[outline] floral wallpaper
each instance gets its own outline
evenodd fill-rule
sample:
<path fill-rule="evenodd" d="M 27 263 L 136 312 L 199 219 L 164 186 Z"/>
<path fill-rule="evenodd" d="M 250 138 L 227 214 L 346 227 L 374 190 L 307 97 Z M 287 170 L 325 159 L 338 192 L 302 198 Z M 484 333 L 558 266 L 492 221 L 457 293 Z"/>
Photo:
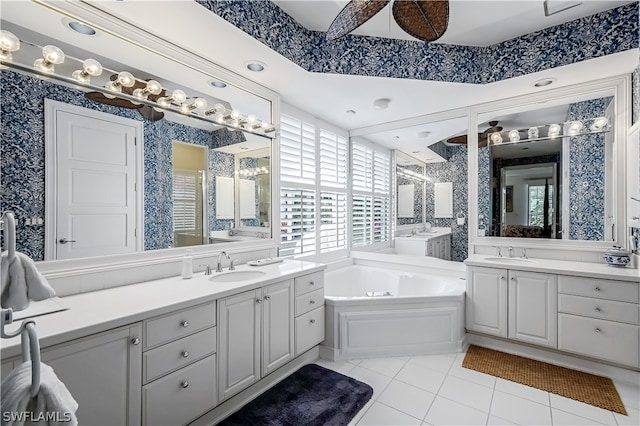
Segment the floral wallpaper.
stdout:
<path fill-rule="evenodd" d="M 196 0 L 200 5 L 221 17 L 309 72 L 316 72 L 482 84 L 519 76 L 594 58 L 638 47 L 638 5 L 632 3 L 486 47 L 463 46 L 352 35 L 348 35 L 337 40 L 327 41 L 324 33 L 305 29 L 275 4 L 268 1 L 218 0 Z"/>
<path fill-rule="evenodd" d="M 426 204 L 425 219 L 434 226 L 443 227 L 450 227 L 452 232 L 451 260 L 463 262 L 468 256 L 468 221 L 463 225 L 457 225 L 455 215 L 461 212 L 468 217 L 468 167 L 467 162 L 468 152 L 466 144 L 453 147 L 449 147 L 450 158 L 447 162 L 426 164 L 426 174 L 431 180 L 427 181 L 425 194 Z M 435 182 L 453 182 L 453 204 L 454 218 L 448 219 L 444 218 L 434 219 L 434 186 Z"/>
<path fill-rule="evenodd" d="M 45 212 L 44 102 L 46 98 L 141 121 L 144 123 L 144 249 L 167 248 L 173 244 L 172 219 L 172 160 L 171 141 L 176 140 L 185 141 L 214 148 L 243 141 L 244 137 L 241 132 L 233 132 L 223 129 L 211 132 L 162 120 L 152 122 L 142 118 L 135 110 L 114 107 L 90 101 L 78 90 L 14 72 L 3 70 L 0 74 L 2 124 L 0 147 L 1 210 L 14 210 L 18 221 L 33 216 L 44 218 Z M 213 202 L 210 211 L 210 230 L 227 229 L 228 221 L 215 221 L 215 201 L 213 179 L 215 173 L 232 177 L 234 168 L 234 156 L 209 149 L 209 164 L 215 172 L 209 175 L 210 198 Z M 26 253 L 35 260 L 44 260 L 44 226 L 25 226 L 20 223 L 17 239 L 17 250 Z"/>
<path fill-rule="evenodd" d="M 422 211 L 424 195 L 424 181 L 416 178 L 412 179 L 401 175 L 397 175 L 397 185 L 414 185 L 414 201 L 413 205 L 414 209 L 414 218 L 398 218 L 397 223 L 399 225 L 406 225 L 423 223 L 423 211 Z M 422 166 L 412 165 L 399 166 L 399 167 L 410 170 L 414 172 L 422 174 L 423 170 Z"/>

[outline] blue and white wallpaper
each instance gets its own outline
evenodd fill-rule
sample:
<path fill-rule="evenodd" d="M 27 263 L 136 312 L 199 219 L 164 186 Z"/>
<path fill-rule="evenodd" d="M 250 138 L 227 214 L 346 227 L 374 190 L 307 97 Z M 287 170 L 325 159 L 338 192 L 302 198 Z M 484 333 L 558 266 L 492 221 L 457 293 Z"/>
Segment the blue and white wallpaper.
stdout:
<path fill-rule="evenodd" d="M 201 5 L 229 22 L 307 71 L 316 72 L 482 84 L 498 81 L 615 53 L 638 47 L 638 5 L 632 3 L 486 47 L 461 46 L 351 35 L 332 41 L 325 40 L 325 33 L 307 30 L 271 1 L 217 0 L 195 0 Z"/>
<path fill-rule="evenodd" d="M 485 235 L 489 236 L 490 234 L 492 223 L 492 211 L 491 207 L 492 193 L 491 162 L 491 150 L 489 146 L 478 148 L 478 223 L 479 229 L 485 229 Z"/>
<path fill-rule="evenodd" d="M 2 139 L 0 143 L 0 176 L 2 184 L 0 191 L 0 210 L 13 210 L 18 220 L 28 217 L 45 215 L 44 100 L 46 98 L 141 121 L 144 123 L 144 248 L 148 250 L 173 246 L 172 217 L 172 140 L 179 140 L 213 148 L 244 141 L 244 137 L 241 132 L 233 132 L 223 129 L 211 132 L 163 120 L 152 122 L 142 118 L 135 110 L 124 109 L 93 102 L 83 97 L 83 92 L 43 80 L 3 69 L 0 73 Z M 233 177 L 234 165 L 234 156 L 209 149 L 209 163 L 213 172 L 209 174 L 210 201 L 210 230 L 226 229 L 229 221 L 215 221 L 215 201 L 213 179 L 215 174 Z M 17 250 L 26 253 L 35 260 L 44 260 L 44 226 L 25 226 L 20 223 L 17 239 Z"/>
<path fill-rule="evenodd" d="M 424 181 L 421 179 L 412 179 L 401 175 L 397 175 L 397 185 L 407 185 L 411 184 L 414 185 L 414 201 L 413 205 L 414 209 L 414 218 L 397 218 L 397 225 L 423 224 L 423 217 Z M 407 169 L 420 174 L 423 174 L 423 170 L 422 166 L 414 165 L 406 165 L 404 166 L 398 166 L 404 169 Z"/>
<path fill-rule="evenodd" d="M 467 162 L 468 152 L 466 145 L 448 147 L 450 156 L 447 162 L 426 164 L 426 174 L 431 180 L 426 183 L 426 204 L 425 219 L 434 226 L 443 227 L 450 227 L 452 231 L 452 239 L 451 256 L 454 261 L 464 261 L 468 255 L 468 221 L 463 225 L 457 225 L 455 215 L 461 212 L 468 218 L 468 166 Z M 453 182 L 453 200 L 454 218 L 448 219 L 434 219 L 434 186 L 435 182 Z"/>

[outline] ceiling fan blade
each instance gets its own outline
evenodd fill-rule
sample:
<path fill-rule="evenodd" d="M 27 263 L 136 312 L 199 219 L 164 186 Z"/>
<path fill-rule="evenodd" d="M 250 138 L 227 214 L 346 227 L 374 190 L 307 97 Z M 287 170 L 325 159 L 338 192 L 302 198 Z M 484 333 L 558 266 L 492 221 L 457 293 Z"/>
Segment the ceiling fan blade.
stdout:
<path fill-rule="evenodd" d="M 456 144 L 466 144 L 467 142 L 467 135 L 459 135 L 461 136 L 457 136 L 447 139 L 448 144 L 449 143 Z"/>
<path fill-rule="evenodd" d="M 468 143 L 468 139 L 467 135 L 460 135 L 447 139 L 446 142 L 452 144 L 466 144 Z M 478 133 L 478 147 L 486 147 L 488 142 L 487 136 L 480 133 Z"/>
<path fill-rule="evenodd" d="M 116 97 L 112 99 L 105 96 L 100 92 L 88 92 L 84 94 L 87 99 L 104 104 L 122 108 L 134 109 L 138 109 L 142 107 L 141 103 L 138 105 L 134 104 L 128 100 Z"/>
<path fill-rule="evenodd" d="M 326 36 L 327 40 L 334 40 L 347 34 L 354 30 L 367 21 L 388 4 L 390 0 L 351 0 L 341 11 L 334 20 L 327 31 Z"/>
<path fill-rule="evenodd" d="M 413 37 L 426 42 L 434 41 L 440 38 L 444 33 L 448 27 L 449 13 L 449 4 L 448 0 L 413 0 L 411 1 L 395 1 L 393 5 L 393 15 L 395 20 L 402 29 Z"/>

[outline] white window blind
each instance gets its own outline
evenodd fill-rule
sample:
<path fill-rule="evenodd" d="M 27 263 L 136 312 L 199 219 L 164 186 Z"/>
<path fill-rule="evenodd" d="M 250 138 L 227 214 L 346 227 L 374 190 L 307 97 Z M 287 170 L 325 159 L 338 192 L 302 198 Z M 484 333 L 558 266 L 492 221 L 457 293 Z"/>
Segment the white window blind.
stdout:
<path fill-rule="evenodd" d="M 352 167 L 353 185 L 352 208 L 352 246 L 366 245 L 389 240 L 391 215 L 390 204 L 390 151 L 355 141 L 352 144 Z"/>
<path fill-rule="evenodd" d="M 348 246 L 347 235 L 348 209 L 347 192 L 348 170 L 348 137 L 328 129 L 316 119 L 302 119 L 290 114 L 281 114 L 281 193 L 280 202 L 282 239 L 280 249 L 280 256 L 309 255 L 344 249 Z"/>
<path fill-rule="evenodd" d="M 198 171 L 176 170 L 173 173 L 173 222 L 174 232 L 195 233 L 200 230 L 201 216 L 198 207 L 200 200 L 200 194 L 198 190 Z"/>

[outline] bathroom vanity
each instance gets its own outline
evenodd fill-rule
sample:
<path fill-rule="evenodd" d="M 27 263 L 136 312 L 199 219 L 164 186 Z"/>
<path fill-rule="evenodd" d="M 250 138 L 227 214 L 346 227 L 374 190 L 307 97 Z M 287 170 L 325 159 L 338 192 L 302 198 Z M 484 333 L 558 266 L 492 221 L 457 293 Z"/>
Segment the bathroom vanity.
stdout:
<path fill-rule="evenodd" d="M 188 280 L 175 277 L 66 297 L 62 301 L 70 309 L 35 318 L 41 346 L 42 361 L 52 366 L 79 404 L 77 415 L 80 424 L 117 424 L 174 425 L 190 423 L 210 411 L 206 423 L 219 421 L 269 385 L 289 374 L 300 366 L 317 358 L 318 350 L 314 349 L 324 338 L 324 265 L 286 259 L 281 263 L 257 267 L 242 265 L 235 271 L 206 275 L 198 273 Z M 19 338 L 2 342 L 2 377 L 21 362 Z"/>
<path fill-rule="evenodd" d="M 447 260 L 451 260 L 451 228 L 431 228 L 431 231 L 425 231 L 412 235 L 413 234 L 395 236 L 395 250 L 397 254 L 401 254 L 421 256 L 429 256 Z"/>
<path fill-rule="evenodd" d="M 536 345 L 636 369 L 640 368 L 640 275 L 638 270 L 627 268 L 613 268 L 603 264 L 542 259 L 526 259 L 477 255 L 467 258 L 467 284 L 466 327 L 468 331 L 524 343 Z"/>

